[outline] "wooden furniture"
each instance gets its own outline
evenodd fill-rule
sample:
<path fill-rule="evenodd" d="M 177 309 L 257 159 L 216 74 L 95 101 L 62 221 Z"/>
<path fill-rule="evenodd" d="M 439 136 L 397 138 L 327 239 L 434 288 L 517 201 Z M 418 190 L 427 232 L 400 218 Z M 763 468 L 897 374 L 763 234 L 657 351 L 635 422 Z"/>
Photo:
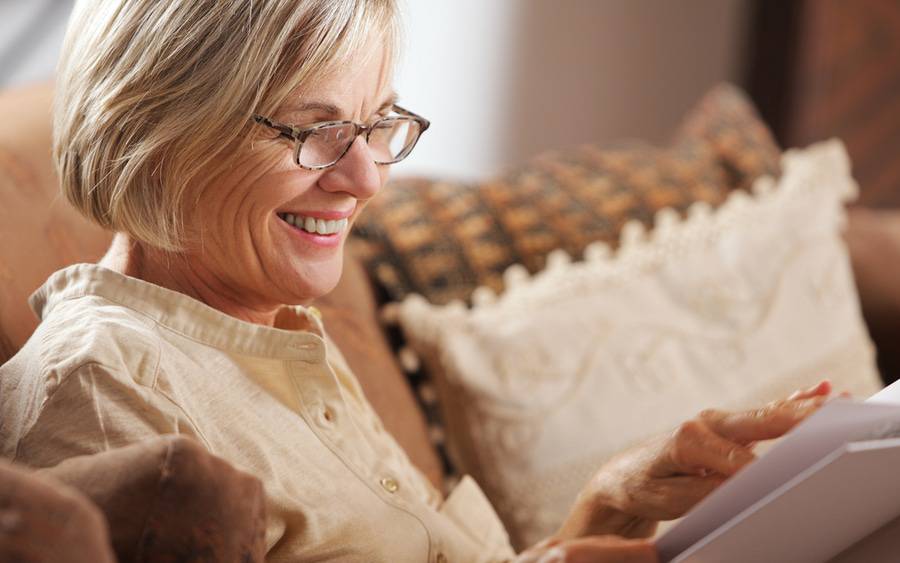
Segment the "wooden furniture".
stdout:
<path fill-rule="evenodd" d="M 845 142 L 854 165 L 854 174 L 862 188 L 860 203 L 867 206 L 900 207 L 900 3 L 895 0 L 755 0 L 749 4 L 754 14 L 749 46 L 747 88 L 783 147 L 803 146 L 824 138 L 839 137 Z"/>

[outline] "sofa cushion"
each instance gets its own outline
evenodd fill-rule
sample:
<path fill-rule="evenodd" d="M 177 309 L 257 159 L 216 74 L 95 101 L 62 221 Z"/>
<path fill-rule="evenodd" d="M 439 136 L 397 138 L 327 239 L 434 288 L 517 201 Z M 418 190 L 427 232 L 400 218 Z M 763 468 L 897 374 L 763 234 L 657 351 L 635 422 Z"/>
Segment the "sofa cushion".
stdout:
<path fill-rule="evenodd" d="M 878 364 L 885 384 L 892 383 L 900 377 L 900 211 L 893 209 L 876 210 L 861 208 L 850 209 L 848 216 L 848 227 L 845 237 L 850 252 L 855 278 L 860 296 L 863 315 L 878 351 Z"/>
<path fill-rule="evenodd" d="M 770 178 L 759 179 L 754 197 L 737 191 L 716 212 L 699 203 L 683 222 L 674 210 L 661 213 L 653 232 L 645 235 L 636 224 L 613 259 L 589 246 L 588 261 L 571 264 L 564 253 L 551 253 L 548 268 L 533 278 L 522 278 L 497 298 L 481 291 L 472 310 L 459 303 L 438 307 L 418 296 L 406 298 L 399 311 L 402 328 L 434 377 L 447 428 L 449 450 L 462 473 L 470 473 L 481 483 L 519 548 L 552 533 L 561 523 L 580 489 L 607 458 L 690 418 L 705 408 L 753 408 L 829 377 L 837 388 L 864 398 L 881 387 L 872 346 L 863 323 L 847 251 L 840 234 L 846 222 L 842 202 L 856 194 L 844 147 L 835 141 L 785 155 L 783 176 L 776 188 Z"/>
<path fill-rule="evenodd" d="M 60 194 L 51 158 L 51 110 L 52 90 L 47 84 L 18 90 L 9 90 L 0 94 L 0 224 L 0 364 L 6 361 L 30 336 L 39 322 L 27 304 L 27 297 L 55 271 L 72 263 L 99 260 L 111 240 L 111 235 L 85 219 L 72 208 Z"/>
<path fill-rule="evenodd" d="M 545 153 L 498 179 L 475 184 L 421 179 L 398 180 L 389 185 L 369 206 L 358 222 L 355 244 L 370 273 L 391 300 L 398 300 L 413 292 L 425 296 L 431 303 L 444 304 L 456 298 L 468 302 L 475 287 L 486 286 L 498 292 L 503 286 L 503 273 L 512 264 L 521 264 L 532 273 L 541 269 L 550 250 L 561 249 L 578 258 L 589 243 L 599 241 L 616 244 L 623 224 L 634 219 L 649 227 L 657 210 L 667 208 L 682 211 L 696 201 L 719 205 L 731 190 L 747 188 L 757 176 L 776 173 L 780 150 L 744 95 L 733 86 L 723 85 L 714 88 L 687 117 L 673 145 L 663 149 L 635 142 L 612 147 L 589 145 Z"/>

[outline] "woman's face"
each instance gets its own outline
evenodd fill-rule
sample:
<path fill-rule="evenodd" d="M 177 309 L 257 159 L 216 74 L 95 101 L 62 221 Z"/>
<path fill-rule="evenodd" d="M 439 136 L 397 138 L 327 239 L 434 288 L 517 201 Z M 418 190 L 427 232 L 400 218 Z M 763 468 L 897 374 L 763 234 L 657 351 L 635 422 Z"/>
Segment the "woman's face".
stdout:
<path fill-rule="evenodd" d="M 224 296 L 249 307 L 265 308 L 281 304 L 302 304 L 328 293 L 341 277 L 344 245 L 351 227 L 370 199 L 376 195 L 387 179 L 388 167 L 375 164 L 363 135 L 357 138 L 343 158 L 330 168 L 314 171 L 302 169 L 293 162 L 291 142 L 271 139 L 274 132 L 260 127 L 250 150 L 233 158 L 232 165 L 205 188 L 194 209 L 189 211 L 189 229 L 201 232 L 202 248 L 190 253 L 191 268 L 208 278 L 214 277 Z M 360 64 L 352 65 L 291 96 L 282 108 L 268 117 L 277 122 L 305 126 L 322 121 L 347 120 L 369 123 L 388 112 L 395 97 L 390 85 L 389 57 L 379 43 Z M 294 215 L 294 224 L 308 224 L 307 220 L 335 222 L 328 235 L 312 234 L 287 222 L 286 214 Z"/>

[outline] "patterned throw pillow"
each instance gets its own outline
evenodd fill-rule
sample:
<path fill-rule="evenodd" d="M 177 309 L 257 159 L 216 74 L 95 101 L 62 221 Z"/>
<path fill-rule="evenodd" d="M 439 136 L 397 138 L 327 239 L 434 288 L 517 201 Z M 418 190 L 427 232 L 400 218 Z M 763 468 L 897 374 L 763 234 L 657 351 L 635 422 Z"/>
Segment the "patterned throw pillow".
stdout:
<path fill-rule="evenodd" d="M 590 145 L 547 153 L 501 178 L 479 184 L 413 179 L 392 182 L 366 209 L 351 240 L 352 250 L 362 259 L 383 305 L 416 293 L 439 305 L 457 299 L 470 303 L 480 286 L 495 292 L 502 290 L 504 274 L 513 279 L 524 269 L 533 273 L 543 268 L 550 250 L 560 249 L 579 259 L 589 243 L 600 241 L 616 247 L 624 224 L 633 219 L 647 227 L 659 209 L 682 211 L 695 202 L 719 205 L 731 190 L 748 188 L 757 176 L 778 173 L 780 149 L 745 95 L 735 87 L 724 83 L 712 89 L 686 117 L 672 148 L 662 149 L 639 143 L 604 148 Z M 457 473 L 444 447 L 446 433 L 437 403 L 435 386 L 396 326 L 390 323 L 384 328 L 425 414 L 431 437 L 448 477 L 448 491 Z"/>
<path fill-rule="evenodd" d="M 534 273 L 544 267 L 550 250 L 561 249 L 578 259 L 590 242 L 603 241 L 615 246 L 623 225 L 634 219 L 650 227 L 657 210 L 668 208 L 681 212 L 696 201 L 719 205 L 732 189 L 746 189 L 757 176 L 777 173 L 780 150 L 743 93 L 731 85 L 720 85 L 711 91 L 685 121 L 672 148 L 661 149 L 638 143 L 604 148 L 590 145 L 546 153 L 499 179 L 476 184 L 414 179 L 393 182 L 371 203 L 357 224 L 353 250 L 361 257 L 388 300 L 399 300 L 412 292 L 425 296 L 431 303 L 444 304 L 456 299 L 468 302 L 478 285 L 501 291 L 505 269 L 517 263 Z"/>
<path fill-rule="evenodd" d="M 398 309 L 403 330 L 435 381 L 447 429 L 449 451 L 460 472 L 471 474 L 482 486 L 519 548 L 533 543 L 557 530 L 580 489 L 605 460 L 622 450 L 672 428 L 705 408 L 752 408 L 829 377 L 837 388 L 863 398 L 880 388 L 873 348 L 862 320 L 848 254 L 840 234 L 846 221 L 842 203 L 857 193 L 843 145 L 835 141 L 785 155 L 782 180 L 759 179 L 753 196 L 736 192 L 715 212 L 699 203 L 683 222 L 665 212 L 652 233 L 625 241 L 613 258 L 588 250 L 589 260 L 574 264 L 555 258 L 542 273 L 519 281 L 493 300 L 483 299 L 469 310 L 461 302 L 439 307 L 418 296 L 408 297 Z"/>

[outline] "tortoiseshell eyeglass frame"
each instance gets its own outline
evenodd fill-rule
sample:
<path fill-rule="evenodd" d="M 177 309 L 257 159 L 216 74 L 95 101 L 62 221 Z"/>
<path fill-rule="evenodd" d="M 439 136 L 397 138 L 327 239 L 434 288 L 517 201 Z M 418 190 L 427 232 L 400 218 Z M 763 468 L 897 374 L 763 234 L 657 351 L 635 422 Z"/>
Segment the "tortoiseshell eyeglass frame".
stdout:
<path fill-rule="evenodd" d="M 394 159 L 390 161 L 382 161 L 374 160 L 376 164 L 383 165 L 392 164 L 402 161 L 410 154 L 421 136 L 430 127 L 430 122 L 423 117 L 393 103 L 391 110 L 400 115 L 383 117 L 368 125 L 347 120 L 321 122 L 306 128 L 280 123 L 260 115 L 252 115 L 255 122 L 279 132 L 278 138 L 284 138 L 294 142 L 294 148 L 293 159 L 296 165 L 308 170 L 322 170 L 335 165 L 349 150 L 353 143 L 351 140 L 341 154 L 330 163 L 316 166 L 308 166 L 300 163 L 300 153 L 305 140 L 316 131 L 326 127 L 341 125 L 350 125 L 354 126 L 354 132 L 349 139 L 354 139 L 361 134 L 365 134 L 367 144 L 371 132 L 384 122 L 405 121 L 412 121 L 418 124 L 418 131 L 415 139 Z"/>

